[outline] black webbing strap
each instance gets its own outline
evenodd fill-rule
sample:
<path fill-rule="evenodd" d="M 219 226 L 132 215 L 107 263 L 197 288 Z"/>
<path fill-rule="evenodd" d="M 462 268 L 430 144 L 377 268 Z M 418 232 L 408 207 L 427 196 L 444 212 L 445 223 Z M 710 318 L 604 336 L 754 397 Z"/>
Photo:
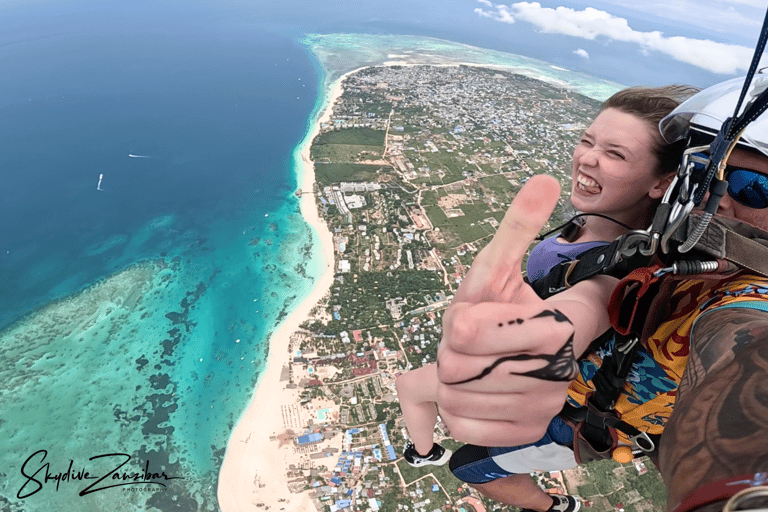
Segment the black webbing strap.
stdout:
<path fill-rule="evenodd" d="M 652 452 L 656 449 L 661 436 L 656 434 L 646 434 L 630 424 L 619 419 L 613 414 L 594 411 L 590 414 L 590 407 L 575 407 L 566 403 L 561 411 L 560 416 L 578 424 L 583 423 L 580 433 L 584 439 L 588 441 L 595 451 L 604 452 L 610 448 L 612 441 L 609 431 L 610 427 L 623 433 L 643 451 Z"/>
<path fill-rule="evenodd" d="M 639 345 L 639 339 L 635 334 L 623 335 L 610 330 L 598 339 L 604 340 L 606 336 L 614 336 L 614 347 L 610 354 L 605 357 L 592 379 L 595 391 L 587 396 L 585 407 L 574 407 L 566 403 L 560 415 L 576 423 L 583 423 L 580 429 L 580 434 L 593 448 L 597 452 L 604 452 L 610 449 L 613 439 L 610 429 L 619 430 L 644 451 L 653 452 L 660 436 L 649 435 L 618 418 L 614 412 L 614 408 L 626 381 Z"/>
<path fill-rule="evenodd" d="M 613 410 L 630 370 L 638 344 L 638 338 L 635 334 L 624 335 L 614 332 L 615 339 L 613 351 L 605 358 L 592 379 L 595 391 L 591 398 L 592 403 L 599 410 L 605 412 Z"/>
<path fill-rule="evenodd" d="M 579 282 L 598 275 L 608 275 L 619 278 L 623 278 L 636 268 L 647 266 L 652 257 L 642 255 L 638 252 L 630 257 L 616 257 L 617 253 L 624 242 L 621 237 L 609 244 L 592 248 L 580 254 L 577 260 L 563 262 L 553 267 L 547 275 L 530 283 L 535 292 L 542 298 L 547 298 L 568 288 Z"/>

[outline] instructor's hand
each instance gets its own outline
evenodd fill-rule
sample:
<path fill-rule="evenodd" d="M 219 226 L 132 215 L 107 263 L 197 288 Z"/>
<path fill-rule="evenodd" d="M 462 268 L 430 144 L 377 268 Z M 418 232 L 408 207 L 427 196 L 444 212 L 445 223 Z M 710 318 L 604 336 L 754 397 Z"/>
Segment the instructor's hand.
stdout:
<path fill-rule="evenodd" d="M 438 403 L 440 414 L 454 438 L 464 442 L 485 446 L 513 446 L 537 441 L 543 436 L 549 422 L 562 408 L 569 383 L 575 377 L 577 368 L 573 350 L 573 323 L 560 311 L 547 305 L 523 280 L 521 272 L 522 260 L 535 236 L 547 221 L 559 197 L 560 186 L 554 178 L 542 174 L 531 178 L 515 197 L 492 241 L 478 254 L 443 318 L 443 338 L 438 350 Z"/>

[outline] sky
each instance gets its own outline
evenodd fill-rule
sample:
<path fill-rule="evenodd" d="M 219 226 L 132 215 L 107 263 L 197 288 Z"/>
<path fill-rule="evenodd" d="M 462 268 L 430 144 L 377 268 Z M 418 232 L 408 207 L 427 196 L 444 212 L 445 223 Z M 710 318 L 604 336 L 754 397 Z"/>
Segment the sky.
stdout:
<path fill-rule="evenodd" d="M 571 2 L 568 6 L 561 3 L 520 2 L 507 4 L 495 3 L 490 0 L 476 0 L 475 15 L 493 22 L 510 25 L 510 31 L 515 24 L 529 24 L 542 34 L 566 36 L 575 54 L 584 59 L 590 59 L 590 49 L 598 45 L 606 46 L 612 43 L 629 43 L 649 59 L 658 54 L 721 75 L 745 74 L 752 57 L 754 44 L 759 34 L 766 7 L 764 0 L 738 0 L 734 1 L 704 0 L 642 1 L 616 0 L 599 3 Z"/>
<path fill-rule="evenodd" d="M 278 2 L 256 1 L 260 4 L 259 19 L 272 21 L 278 30 L 288 27 L 298 30 L 311 26 L 319 33 L 352 32 L 425 35 L 536 58 L 563 67 L 627 85 L 659 85 L 669 83 L 686 83 L 704 87 L 733 77 L 745 75 L 766 14 L 767 0 L 548 0 L 502 3 L 497 0 L 302 0 L 282 0 Z M 247 0 L 232 0 L 247 4 Z"/>
<path fill-rule="evenodd" d="M 29 19 L 29 29 L 35 32 L 44 21 L 58 22 L 67 12 L 85 9 L 148 10 L 177 11 L 181 16 L 198 17 L 205 22 L 215 23 L 234 13 L 244 23 L 251 23 L 259 29 L 300 37 L 302 33 L 367 33 L 424 35 L 540 59 L 553 64 L 627 85 L 658 85 L 666 83 L 686 83 L 704 87 L 727 79 L 746 74 L 768 5 L 768 0 L 550 0 L 503 3 L 493 0 L 275 0 L 228 0 L 224 3 L 201 0 L 135 0 L 131 2 L 97 2 L 93 0 L 65 0 L 56 3 L 45 0 L 0 0 L 0 28 L 10 36 L 0 35 L 0 48 L 5 39 L 26 30 L 25 25 L 9 16 L 14 6 L 35 10 L 43 16 Z"/>

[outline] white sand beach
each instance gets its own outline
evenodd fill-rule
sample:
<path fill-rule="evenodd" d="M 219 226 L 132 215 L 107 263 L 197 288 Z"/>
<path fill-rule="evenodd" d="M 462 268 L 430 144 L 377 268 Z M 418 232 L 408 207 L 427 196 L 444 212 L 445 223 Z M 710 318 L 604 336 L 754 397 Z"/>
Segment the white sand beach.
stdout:
<path fill-rule="evenodd" d="M 219 504 L 223 512 L 238 512 L 274 510 L 304 512 L 315 508 L 307 492 L 294 494 L 289 491 L 287 472 L 289 465 L 300 459 L 293 449 L 293 441 L 282 444 L 273 438 L 286 430 L 283 417 L 286 408 L 298 404 L 299 390 L 286 389 L 285 382 L 280 382 L 281 370 L 289 361 L 290 337 L 309 316 L 311 310 L 329 290 L 333 280 L 334 257 L 332 236 L 326 224 L 319 216 L 314 196 L 312 192 L 315 179 L 314 168 L 310 158 L 311 142 L 320 131 L 320 125 L 330 120 L 334 103 L 342 93 L 341 84 L 346 74 L 332 84 L 328 102 L 324 111 L 302 144 L 301 158 L 304 169 L 301 191 L 305 191 L 301 198 L 300 205 L 303 218 L 319 232 L 323 252 L 328 265 L 311 293 L 288 317 L 271 336 L 267 366 L 248 407 L 231 435 L 219 476 L 218 493 Z"/>

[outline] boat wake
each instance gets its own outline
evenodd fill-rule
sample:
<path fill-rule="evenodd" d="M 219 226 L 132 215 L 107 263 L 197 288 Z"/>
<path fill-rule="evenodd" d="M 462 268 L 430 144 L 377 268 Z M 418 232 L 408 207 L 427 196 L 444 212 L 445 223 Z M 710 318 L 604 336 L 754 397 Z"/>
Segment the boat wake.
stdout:
<path fill-rule="evenodd" d="M 130 153 L 129 152 L 128 157 L 135 158 L 155 158 L 152 156 L 142 155 L 138 155 Z"/>

